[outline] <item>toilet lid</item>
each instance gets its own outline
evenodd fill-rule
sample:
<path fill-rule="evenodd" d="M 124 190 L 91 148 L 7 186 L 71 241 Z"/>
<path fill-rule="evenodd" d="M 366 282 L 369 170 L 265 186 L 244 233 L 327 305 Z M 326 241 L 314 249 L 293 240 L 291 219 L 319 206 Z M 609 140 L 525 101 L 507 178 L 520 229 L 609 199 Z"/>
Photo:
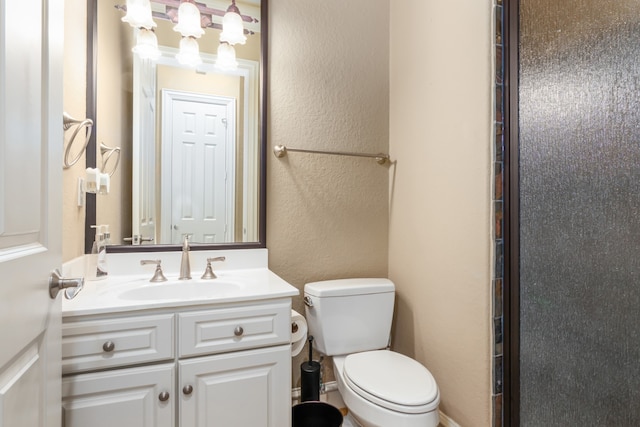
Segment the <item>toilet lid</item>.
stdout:
<path fill-rule="evenodd" d="M 360 394 L 362 397 L 387 408 L 403 412 L 416 413 L 426 411 L 425 406 L 430 404 L 439 397 L 437 385 L 431 373 L 420 363 L 404 355 L 386 350 L 380 350 L 351 354 L 346 357 L 344 363 L 344 373 L 345 379 L 356 393 Z"/>

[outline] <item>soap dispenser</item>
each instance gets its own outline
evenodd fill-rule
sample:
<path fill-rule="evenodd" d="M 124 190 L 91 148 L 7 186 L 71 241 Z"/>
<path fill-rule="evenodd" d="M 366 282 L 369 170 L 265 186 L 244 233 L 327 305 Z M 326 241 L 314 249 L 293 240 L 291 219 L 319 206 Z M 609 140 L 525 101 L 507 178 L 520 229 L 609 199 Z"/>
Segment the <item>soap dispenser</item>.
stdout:
<path fill-rule="evenodd" d="M 109 225 L 104 225 L 103 235 L 104 241 L 105 246 L 111 244 L 110 236 Z"/>
<path fill-rule="evenodd" d="M 86 255 L 85 270 L 85 276 L 86 280 L 97 280 L 104 279 L 107 275 L 106 252 L 106 247 L 105 238 L 103 230 L 104 226 L 93 225 L 90 227 L 96 229 L 95 237 L 90 254 Z"/>
<path fill-rule="evenodd" d="M 109 225 L 103 225 L 98 228 L 100 232 L 96 234 L 97 250 L 97 270 L 96 274 L 98 278 L 102 278 L 106 277 L 108 273 L 107 262 L 107 244 L 110 239 L 110 233 L 108 230 Z"/>

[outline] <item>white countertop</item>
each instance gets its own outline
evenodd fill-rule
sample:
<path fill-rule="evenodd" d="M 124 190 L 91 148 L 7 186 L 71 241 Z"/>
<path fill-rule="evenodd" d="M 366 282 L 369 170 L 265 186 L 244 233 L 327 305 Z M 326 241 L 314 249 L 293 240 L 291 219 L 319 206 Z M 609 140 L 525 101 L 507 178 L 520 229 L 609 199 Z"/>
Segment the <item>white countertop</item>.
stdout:
<path fill-rule="evenodd" d="M 147 253 L 111 254 L 109 260 L 109 275 L 105 279 L 85 282 L 84 287 L 73 300 L 62 299 L 62 318 L 91 315 L 154 309 L 204 305 L 238 303 L 296 296 L 300 291 L 268 269 L 266 265 L 266 249 L 264 255 L 254 253 L 249 250 L 211 252 L 192 252 L 191 263 L 193 280 L 177 281 L 178 275 L 173 267 L 177 265 L 174 258 L 180 258 L 181 252 L 157 253 Z M 169 281 L 154 283 L 149 282 L 156 266 L 139 266 L 140 259 L 163 259 L 163 271 L 166 258 L 172 262 L 166 262 L 168 269 L 163 272 Z M 227 256 L 227 262 L 214 264 L 214 271 L 219 278 L 208 280 L 199 279 L 206 265 L 206 256 Z M 80 274 L 82 260 L 65 265 L 66 275 Z M 112 274 L 111 262 L 114 266 Z"/>

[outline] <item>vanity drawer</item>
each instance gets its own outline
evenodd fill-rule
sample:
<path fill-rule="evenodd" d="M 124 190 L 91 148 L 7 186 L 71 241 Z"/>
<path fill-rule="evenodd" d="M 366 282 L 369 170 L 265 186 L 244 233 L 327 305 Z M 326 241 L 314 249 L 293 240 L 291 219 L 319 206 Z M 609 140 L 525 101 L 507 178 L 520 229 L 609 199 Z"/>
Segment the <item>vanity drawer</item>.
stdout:
<path fill-rule="evenodd" d="M 115 319 L 92 320 L 68 323 L 62 324 L 62 374 L 122 366 L 174 358 L 174 314 L 164 314 L 141 317 L 126 317 Z"/>
<path fill-rule="evenodd" d="M 291 305 L 289 300 L 281 302 L 255 305 L 246 305 L 239 307 L 218 308 L 204 311 L 198 311 L 178 314 L 179 340 L 179 357 L 185 357 L 225 352 L 288 343 L 290 342 L 291 324 Z"/>

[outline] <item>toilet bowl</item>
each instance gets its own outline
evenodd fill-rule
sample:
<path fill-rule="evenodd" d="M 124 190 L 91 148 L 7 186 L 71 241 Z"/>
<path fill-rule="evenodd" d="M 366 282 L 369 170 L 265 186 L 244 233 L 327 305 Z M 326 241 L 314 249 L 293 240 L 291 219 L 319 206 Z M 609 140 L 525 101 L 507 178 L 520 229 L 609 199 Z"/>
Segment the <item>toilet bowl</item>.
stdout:
<path fill-rule="evenodd" d="M 436 383 L 429 371 L 413 359 L 388 350 L 381 350 L 354 354 L 347 356 L 333 356 L 334 372 L 342 398 L 353 417 L 363 427 L 436 427 L 439 422 L 438 408 L 440 397 Z M 370 360 L 361 364 L 365 358 Z M 364 370 L 370 370 L 366 375 Z M 375 367 L 368 365 L 374 363 Z"/>
<path fill-rule="evenodd" d="M 343 279 L 305 284 L 305 311 L 307 319 L 309 334 L 314 336 L 317 351 L 333 357 L 334 373 L 338 383 L 338 389 L 350 413 L 362 427 L 436 427 L 439 422 L 438 406 L 440 399 L 438 387 L 431 373 L 420 363 L 406 356 L 386 349 L 389 338 L 395 298 L 395 286 L 389 279 Z"/>

